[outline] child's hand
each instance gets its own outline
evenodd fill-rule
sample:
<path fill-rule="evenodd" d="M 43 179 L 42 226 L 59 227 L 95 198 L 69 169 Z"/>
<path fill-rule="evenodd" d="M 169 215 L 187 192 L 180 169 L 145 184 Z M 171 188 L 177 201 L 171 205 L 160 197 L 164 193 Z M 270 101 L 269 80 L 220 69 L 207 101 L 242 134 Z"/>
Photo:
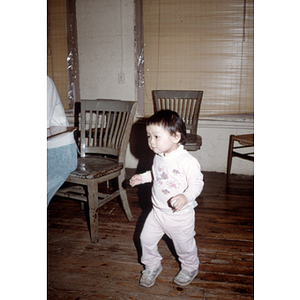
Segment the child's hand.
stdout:
<path fill-rule="evenodd" d="M 178 195 L 173 197 L 169 200 L 171 205 L 174 209 L 176 211 L 180 211 L 184 205 L 186 205 L 188 201 L 185 195 L 181 194 Z"/>
<path fill-rule="evenodd" d="M 136 186 L 137 185 L 142 184 L 142 176 L 139 174 L 137 174 L 133 176 L 132 177 L 129 182 L 129 183 L 131 186 L 132 187 Z"/>

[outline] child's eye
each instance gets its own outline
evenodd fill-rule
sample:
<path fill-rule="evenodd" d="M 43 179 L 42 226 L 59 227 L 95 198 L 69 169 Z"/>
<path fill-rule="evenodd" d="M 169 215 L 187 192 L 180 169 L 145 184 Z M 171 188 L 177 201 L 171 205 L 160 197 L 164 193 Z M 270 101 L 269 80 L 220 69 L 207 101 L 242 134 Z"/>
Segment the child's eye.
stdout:
<path fill-rule="evenodd" d="M 160 138 L 158 137 L 160 136 L 155 136 L 156 139 Z"/>

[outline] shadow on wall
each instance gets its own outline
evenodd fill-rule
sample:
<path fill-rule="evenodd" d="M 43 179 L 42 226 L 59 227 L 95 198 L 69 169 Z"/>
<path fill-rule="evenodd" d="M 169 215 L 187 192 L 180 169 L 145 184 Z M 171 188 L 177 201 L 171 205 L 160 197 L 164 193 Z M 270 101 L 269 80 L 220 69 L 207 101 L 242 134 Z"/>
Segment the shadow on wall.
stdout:
<path fill-rule="evenodd" d="M 141 173 L 151 169 L 152 164 L 154 156 L 154 155 L 153 151 L 149 148 L 147 139 L 146 128 L 146 119 L 142 119 L 133 124 L 131 132 L 130 141 L 130 150 L 133 156 L 137 159 L 138 159 L 138 163 L 136 173 Z"/>
<path fill-rule="evenodd" d="M 152 166 L 154 155 L 153 151 L 149 148 L 147 139 L 146 130 L 146 120 L 142 119 L 133 124 L 131 132 L 130 141 L 130 150 L 132 154 L 138 161 L 137 169 L 135 171 L 136 175 L 150 170 Z M 137 223 L 133 238 L 134 243 L 137 251 L 138 257 L 138 262 L 141 263 L 141 254 L 140 235 L 146 219 L 152 207 L 151 198 L 151 188 L 152 184 L 148 183 L 146 184 L 138 185 L 138 193 L 139 205 L 142 210 L 142 212 L 137 221 Z"/>

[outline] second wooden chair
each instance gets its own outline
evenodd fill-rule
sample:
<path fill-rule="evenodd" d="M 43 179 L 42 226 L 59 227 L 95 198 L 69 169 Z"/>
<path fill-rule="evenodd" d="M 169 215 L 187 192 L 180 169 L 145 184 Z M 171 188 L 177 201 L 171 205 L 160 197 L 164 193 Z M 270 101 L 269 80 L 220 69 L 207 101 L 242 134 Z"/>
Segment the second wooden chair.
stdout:
<path fill-rule="evenodd" d="M 187 141 L 185 145 L 185 149 L 191 151 L 195 151 L 199 150 L 202 144 L 202 140 L 201 136 L 197 134 L 198 119 L 199 117 L 201 104 L 203 95 L 203 91 L 194 91 L 172 90 L 153 90 L 154 112 L 165 109 L 169 109 L 177 112 L 185 123 L 187 132 Z"/>

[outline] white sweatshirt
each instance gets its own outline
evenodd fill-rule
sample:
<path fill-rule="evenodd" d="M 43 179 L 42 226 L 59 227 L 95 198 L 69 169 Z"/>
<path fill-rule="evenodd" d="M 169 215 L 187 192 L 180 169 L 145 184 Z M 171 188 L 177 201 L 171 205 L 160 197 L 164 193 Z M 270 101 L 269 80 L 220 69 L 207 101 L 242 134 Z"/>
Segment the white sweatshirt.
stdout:
<path fill-rule="evenodd" d="M 58 93 L 54 83 L 52 79 L 47 75 L 47 129 L 51 126 L 69 126 L 69 123 L 66 117 L 65 112 Z M 56 148 L 64 146 L 75 143 L 74 136 L 73 132 L 69 132 L 67 133 L 61 134 L 48 139 L 47 140 L 47 148 Z"/>
<path fill-rule="evenodd" d="M 153 161 L 152 170 L 141 174 L 143 183 L 152 182 L 153 180 L 152 195 L 152 202 L 155 207 L 167 213 L 172 213 L 173 211 L 167 202 L 171 198 L 179 194 L 183 194 L 188 198 L 188 203 L 184 206 L 180 212 L 182 212 L 186 209 L 191 209 L 197 206 L 196 197 L 200 195 L 204 185 L 203 178 L 200 165 L 196 159 L 184 149 L 181 144 L 176 150 L 164 155 L 156 154 Z"/>

